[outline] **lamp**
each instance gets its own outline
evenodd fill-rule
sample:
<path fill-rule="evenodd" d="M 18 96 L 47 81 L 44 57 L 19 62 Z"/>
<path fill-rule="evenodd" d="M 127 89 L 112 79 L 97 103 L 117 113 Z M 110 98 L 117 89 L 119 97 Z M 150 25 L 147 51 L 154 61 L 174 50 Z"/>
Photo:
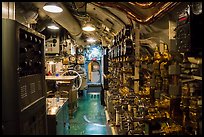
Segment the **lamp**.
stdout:
<path fill-rule="evenodd" d="M 88 38 L 87 41 L 88 42 L 92 43 L 96 42 L 96 39 L 92 38 Z"/>
<path fill-rule="evenodd" d="M 91 21 L 91 17 L 86 13 L 87 9 L 87 3 L 85 3 L 85 12 L 87 17 L 88 15 L 88 21 L 84 23 L 83 28 L 82 26 L 82 30 L 87 31 L 95 31 L 95 29 L 96 29 L 94 25 L 90 23 Z"/>
<path fill-rule="evenodd" d="M 54 30 L 58 30 L 59 28 L 54 22 L 53 20 L 52 23 L 50 23 L 47 27 L 50 29 Z"/>
<path fill-rule="evenodd" d="M 82 28 L 82 30 L 87 31 L 95 31 L 95 26 L 93 24 L 89 23 L 85 24 Z"/>
<path fill-rule="evenodd" d="M 51 3 L 53 2 L 49 3 L 46 3 L 43 7 L 44 10 L 50 12 L 55 13 L 59 13 L 63 11 L 63 9 L 56 3 Z"/>
<path fill-rule="evenodd" d="M 59 27 L 53 24 L 46 27 L 49 27 L 47 28 L 54 30 L 58 30 L 59 28 Z"/>

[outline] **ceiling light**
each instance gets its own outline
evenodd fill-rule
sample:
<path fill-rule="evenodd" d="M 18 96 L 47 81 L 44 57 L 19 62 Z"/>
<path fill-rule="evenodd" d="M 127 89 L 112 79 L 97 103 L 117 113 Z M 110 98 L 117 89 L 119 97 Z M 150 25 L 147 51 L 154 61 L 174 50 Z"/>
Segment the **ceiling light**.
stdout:
<path fill-rule="evenodd" d="M 87 41 L 88 42 L 92 43 L 96 42 L 96 39 L 92 38 L 88 38 Z"/>
<path fill-rule="evenodd" d="M 49 29 L 58 30 L 59 28 L 59 27 L 53 24 L 48 26 Z"/>
<path fill-rule="evenodd" d="M 82 30 L 87 31 L 95 31 L 95 29 L 94 25 L 93 25 L 89 23 L 85 24 L 82 28 Z"/>
<path fill-rule="evenodd" d="M 46 3 L 43 8 L 44 10 L 50 12 L 55 13 L 59 13 L 63 11 L 63 10 L 58 4 L 54 3 Z"/>

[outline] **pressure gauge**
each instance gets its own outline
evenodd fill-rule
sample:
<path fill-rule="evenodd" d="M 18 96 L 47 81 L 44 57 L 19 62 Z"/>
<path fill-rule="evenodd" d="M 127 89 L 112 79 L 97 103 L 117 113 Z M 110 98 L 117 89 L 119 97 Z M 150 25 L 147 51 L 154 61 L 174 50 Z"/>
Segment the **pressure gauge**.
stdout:
<path fill-rule="evenodd" d="M 77 58 L 77 63 L 80 64 L 84 64 L 84 56 L 82 55 L 78 55 Z"/>
<path fill-rule="evenodd" d="M 79 46 L 77 50 L 78 50 L 78 54 L 84 53 L 83 52 L 83 47 L 81 46 Z"/>
<path fill-rule="evenodd" d="M 202 13 L 202 2 L 193 2 L 192 5 L 192 10 L 193 14 L 198 15 Z"/>
<path fill-rule="evenodd" d="M 69 59 L 70 61 L 70 63 L 75 63 L 76 61 L 76 57 L 74 55 L 70 55 Z"/>

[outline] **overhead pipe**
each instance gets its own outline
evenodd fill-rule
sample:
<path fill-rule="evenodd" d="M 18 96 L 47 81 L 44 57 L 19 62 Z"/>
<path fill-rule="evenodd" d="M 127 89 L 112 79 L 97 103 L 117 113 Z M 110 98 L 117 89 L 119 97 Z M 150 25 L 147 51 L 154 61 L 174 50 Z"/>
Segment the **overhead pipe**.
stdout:
<path fill-rule="evenodd" d="M 82 34 L 82 30 L 80 25 L 79 23 L 74 17 L 61 2 L 59 3 L 58 3 L 61 7 L 63 10 L 63 12 L 59 13 L 51 13 L 43 10 L 43 6 L 44 6 L 46 2 L 33 2 L 34 5 L 38 8 L 39 8 L 39 10 L 47 15 L 52 19 L 55 21 L 67 30 L 70 34 L 72 38 L 76 39 L 78 43 L 83 43 L 83 42 L 80 38 Z"/>
<path fill-rule="evenodd" d="M 185 74 L 180 74 L 180 77 L 187 78 L 189 78 L 197 80 L 202 80 L 202 76 L 189 75 Z"/>
<path fill-rule="evenodd" d="M 114 14 L 110 11 L 110 10 L 102 8 L 98 5 L 93 2 L 94 3 L 90 3 L 94 5 L 94 6 L 98 6 L 97 7 L 102 9 L 100 10 L 104 10 L 102 11 L 107 15 L 109 15 L 109 17 L 115 20 L 117 20 L 121 22 L 125 27 L 126 23 Z"/>
<path fill-rule="evenodd" d="M 151 8 L 155 6 L 160 4 L 160 2 L 127 2 L 130 4 L 134 6 L 138 6 L 145 9 Z"/>
<path fill-rule="evenodd" d="M 180 4 L 180 2 L 165 2 L 162 6 L 158 7 L 157 6 L 158 10 L 157 11 L 152 14 L 152 15 L 145 18 L 140 16 L 136 11 L 136 10 L 129 7 L 120 3 L 108 2 L 97 2 L 95 3 L 101 6 L 107 6 L 115 8 L 123 12 L 129 17 L 133 20 L 134 20 L 139 23 L 142 24 L 148 24 L 152 23 L 157 19 L 163 16 L 164 15 L 174 7 L 175 7 L 175 6 Z"/>
<path fill-rule="evenodd" d="M 189 62 L 193 63 L 194 64 L 201 65 L 202 63 L 202 58 L 200 58 L 188 57 Z"/>
<path fill-rule="evenodd" d="M 99 8 L 99 10 L 105 14 L 110 18 L 122 26 L 126 25 L 125 24 L 125 23 L 112 13 L 107 10 L 106 10 L 102 8 L 101 7 L 101 6 L 94 2 L 95 3 L 89 3 L 87 6 L 87 12 L 89 13 L 93 12 L 89 9 Z"/>

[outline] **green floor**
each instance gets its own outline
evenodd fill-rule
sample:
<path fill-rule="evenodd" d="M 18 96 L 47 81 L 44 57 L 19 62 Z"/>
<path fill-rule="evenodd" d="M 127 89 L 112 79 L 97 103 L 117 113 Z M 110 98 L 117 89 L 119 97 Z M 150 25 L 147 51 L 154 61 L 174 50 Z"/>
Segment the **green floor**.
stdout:
<path fill-rule="evenodd" d="M 91 94 L 87 93 L 89 94 L 84 94 L 83 96 L 79 98 L 78 103 L 78 108 L 74 115 L 74 116 L 70 121 L 70 135 L 110 135 L 111 133 L 109 126 L 106 125 L 106 119 L 105 115 L 104 108 L 101 104 L 100 99 L 100 94 Z"/>

